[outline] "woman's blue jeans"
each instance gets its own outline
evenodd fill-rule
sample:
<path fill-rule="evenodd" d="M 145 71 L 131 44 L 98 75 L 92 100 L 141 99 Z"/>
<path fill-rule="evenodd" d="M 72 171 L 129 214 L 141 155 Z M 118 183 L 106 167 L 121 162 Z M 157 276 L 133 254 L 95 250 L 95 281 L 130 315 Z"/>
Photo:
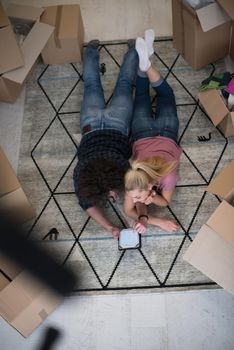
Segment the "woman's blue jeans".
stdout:
<path fill-rule="evenodd" d="M 148 77 L 143 77 L 138 75 L 136 83 L 136 92 L 132 124 L 132 129 L 131 127 L 133 142 L 142 138 L 156 136 L 162 136 L 170 138 L 177 142 L 179 125 L 174 94 L 172 89 L 166 81 L 162 78 L 158 81 L 150 84 L 157 93 L 156 113 L 152 111 L 151 101 L 149 91 L 149 82 Z"/>
<path fill-rule="evenodd" d="M 84 91 L 84 95 L 81 108 L 80 117 L 81 134 L 92 131 L 103 129 L 115 129 L 127 136 L 129 135 L 133 111 L 133 97 L 132 95 L 134 83 L 135 84 L 138 65 L 138 56 L 135 48 L 130 48 L 124 57 L 111 101 L 106 107 L 103 90 L 101 83 L 99 69 L 99 51 L 96 49 L 91 47 L 87 47 L 83 67 Z"/>

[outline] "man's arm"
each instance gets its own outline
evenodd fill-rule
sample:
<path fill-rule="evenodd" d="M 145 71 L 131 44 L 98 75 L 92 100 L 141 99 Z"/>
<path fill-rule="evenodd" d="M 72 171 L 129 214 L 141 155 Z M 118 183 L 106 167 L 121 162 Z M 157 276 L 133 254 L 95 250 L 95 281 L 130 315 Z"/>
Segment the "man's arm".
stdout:
<path fill-rule="evenodd" d="M 91 218 L 95 221 L 101 226 L 105 229 L 112 234 L 115 239 L 118 239 L 120 231 L 121 230 L 117 227 L 113 226 L 113 225 L 104 215 L 104 214 L 98 207 L 94 206 L 89 208 L 86 211 Z"/>

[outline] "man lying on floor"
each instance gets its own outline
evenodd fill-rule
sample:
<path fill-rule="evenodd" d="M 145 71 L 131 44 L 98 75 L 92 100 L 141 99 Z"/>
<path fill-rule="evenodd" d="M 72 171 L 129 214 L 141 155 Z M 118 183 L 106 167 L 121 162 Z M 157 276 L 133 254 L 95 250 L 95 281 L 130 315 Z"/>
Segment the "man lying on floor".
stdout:
<path fill-rule="evenodd" d="M 135 41 L 132 40 L 128 42 L 128 50 L 124 57 L 110 104 L 106 107 L 103 90 L 101 83 L 99 69 L 99 53 L 98 48 L 99 44 L 99 40 L 92 40 L 87 46 L 83 64 L 84 94 L 80 115 L 80 123 L 82 138 L 77 152 L 78 162 L 74 170 L 73 178 L 76 193 L 78 197 L 80 206 L 99 224 L 109 232 L 117 239 L 119 237 L 120 229 L 114 226 L 104 214 L 101 209 L 109 196 L 115 198 L 119 191 L 124 191 L 124 176 L 127 170 L 130 166 L 128 160 L 131 156 L 131 148 L 129 140 L 129 133 L 133 109 L 133 88 L 136 77 L 138 65 L 138 57 L 135 47 Z"/>

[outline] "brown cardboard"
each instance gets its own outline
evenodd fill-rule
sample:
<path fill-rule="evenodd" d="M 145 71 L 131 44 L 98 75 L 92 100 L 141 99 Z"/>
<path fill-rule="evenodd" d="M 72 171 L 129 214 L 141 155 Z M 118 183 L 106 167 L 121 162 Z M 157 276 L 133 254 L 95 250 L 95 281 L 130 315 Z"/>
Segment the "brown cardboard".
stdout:
<path fill-rule="evenodd" d="M 36 7 L 23 5 L 25 6 L 14 4 L 10 4 L 7 9 L 7 13 L 8 17 L 13 18 L 15 18 L 25 20 L 29 20 L 35 22 L 35 21 L 39 21 L 40 17 L 44 11 L 43 8 Z"/>
<path fill-rule="evenodd" d="M 173 44 L 176 49 L 194 69 L 198 69 L 208 64 L 216 61 L 228 55 L 230 43 L 231 20 L 224 21 L 224 16 L 215 16 L 219 18 L 213 18 L 212 14 L 217 13 L 218 4 L 207 5 L 212 9 L 211 13 L 205 8 L 198 10 L 199 16 L 203 19 L 202 24 L 207 31 L 203 31 L 199 19 L 197 12 L 191 7 L 181 0 L 172 0 L 173 40 Z M 223 24 L 219 25 L 223 20 Z"/>
<path fill-rule="evenodd" d="M 201 103 L 201 104 L 209 116 L 212 121 L 214 125 L 219 127 L 226 137 L 233 136 L 234 134 L 234 112 L 230 112 L 226 106 L 218 91 L 214 89 L 209 89 L 205 91 L 203 91 L 198 93 L 198 97 Z"/>
<path fill-rule="evenodd" d="M 22 21 L 22 13 L 26 12 L 25 13 L 25 20 L 31 21 L 35 21 L 35 23 L 27 36 L 23 42 L 21 46 L 21 50 L 24 60 L 24 66 L 22 67 L 3 74 L 0 78 L 0 101 L 10 102 L 14 102 L 19 95 L 25 83 L 33 69 L 37 59 L 49 38 L 52 33 L 54 29 L 52 26 L 36 21 L 43 9 L 37 9 L 34 12 L 30 6 L 12 5 L 9 10 L 9 14 L 16 16 L 10 18 L 20 18 Z M 18 13 L 19 8 L 22 10 Z"/>
<path fill-rule="evenodd" d="M 11 24 L 0 2 L 0 50 L 1 54 L 0 65 L 0 74 L 4 73 L 11 70 L 15 69 L 24 65 L 23 57 L 19 46 L 16 40 L 15 36 L 11 27 Z"/>
<path fill-rule="evenodd" d="M 226 198 L 226 197 L 234 187 L 234 160 L 232 160 L 217 176 L 213 179 L 207 188 L 207 192 L 215 194 L 222 198 Z"/>
<path fill-rule="evenodd" d="M 234 294 L 234 280 L 233 276 L 234 266 L 234 246 L 222 238 L 220 235 L 205 224 L 198 233 L 196 237 L 182 258 L 228 291 Z"/>
<path fill-rule="evenodd" d="M 12 266 L 16 266 L 4 256 L 0 256 L 0 270 L 5 271 L 6 275 L 11 275 L 10 280 L 0 275 L 0 315 L 5 318 L 5 320 L 19 331 L 25 337 L 29 336 L 32 332 L 62 301 L 62 298 L 53 292 L 29 273 L 18 269 L 16 274 Z"/>
<path fill-rule="evenodd" d="M 219 195 L 224 198 L 220 204 L 215 210 L 204 225 L 203 225 L 190 246 L 183 256 L 184 259 L 228 291 L 234 294 L 234 231 L 233 227 L 234 207 L 234 159 L 221 171 L 219 175 L 214 178 L 206 190 L 210 192 Z"/>
<path fill-rule="evenodd" d="M 10 219 L 21 223 L 30 219 L 35 216 L 35 211 L 32 207 L 27 198 L 9 162 L 2 149 L 0 147 L 0 207 L 1 211 L 7 215 Z"/>
<path fill-rule="evenodd" d="M 55 30 L 50 38 L 47 43 L 41 54 L 44 64 L 60 64 L 80 62 L 82 61 L 83 42 L 84 34 L 83 22 L 82 19 L 79 5 L 59 5 L 57 6 L 52 6 L 46 7 L 44 12 L 41 17 L 41 22 L 49 24 L 55 26 Z"/>
<path fill-rule="evenodd" d="M 0 147 L 0 198 L 4 195 L 9 193 L 19 188 L 20 184 L 15 174 L 13 169 L 6 156 L 2 149 Z"/>

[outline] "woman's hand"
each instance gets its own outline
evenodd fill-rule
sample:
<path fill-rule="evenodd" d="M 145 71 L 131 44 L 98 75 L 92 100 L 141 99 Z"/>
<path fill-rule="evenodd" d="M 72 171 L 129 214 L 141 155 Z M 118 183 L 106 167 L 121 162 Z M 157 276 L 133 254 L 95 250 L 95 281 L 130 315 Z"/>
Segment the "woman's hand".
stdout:
<path fill-rule="evenodd" d="M 137 231 L 137 232 L 142 234 L 146 233 L 148 224 L 148 219 L 146 217 L 142 217 L 140 220 L 136 221 L 133 225 L 133 229 Z"/>
<path fill-rule="evenodd" d="M 155 197 L 158 196 L 155 190 L 151 190 L 148 197 L 147 197 L 144 202 L 147 206 L 148 205 L 152 203 L 154 203 Z"/>
<path fill-rule="evenodd" d="M 114 239 L 118 239 L 120 234 L 120 229 L 117 227 L 112 226 L 108 228 L 108 231 L 112 234 Z"/>

